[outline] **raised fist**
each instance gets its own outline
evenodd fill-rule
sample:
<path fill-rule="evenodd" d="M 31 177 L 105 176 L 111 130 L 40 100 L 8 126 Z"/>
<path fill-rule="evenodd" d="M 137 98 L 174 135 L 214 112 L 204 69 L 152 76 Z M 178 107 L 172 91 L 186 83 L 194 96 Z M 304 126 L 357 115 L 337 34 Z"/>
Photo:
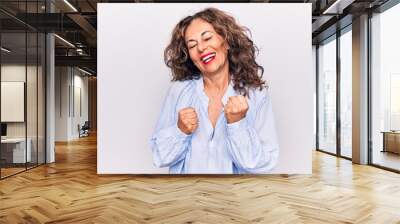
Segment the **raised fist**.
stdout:
<path fill-rule="evenodd" d="M 246 99 L 244 96 L 238 95 L 239 96 L 235 96 L 229 97 L 228 101 L 224 108 L 225 116 L 229 124 L 232 123 L 236 122 L 244 118 L 245 117 L 249 107 Z"/>
<path fill-rule="evenodd" d="M 196 112 L 194 108 L 188 107 L 189 108 L 184 108 L 179 111 L 178 114 L 178 128 L 183 132 L 188 135 L 189 135 L 195 131 L 197 129 L 198 125 L 198 120 Z"/>

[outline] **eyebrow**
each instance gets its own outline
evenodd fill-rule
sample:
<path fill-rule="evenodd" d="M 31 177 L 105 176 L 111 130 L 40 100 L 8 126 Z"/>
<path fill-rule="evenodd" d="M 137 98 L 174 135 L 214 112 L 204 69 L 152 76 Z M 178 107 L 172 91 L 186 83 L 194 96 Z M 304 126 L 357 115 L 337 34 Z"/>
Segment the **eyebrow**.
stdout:
<path fill-rule="evenodd" d="M 207 30 L 205 32 L 204 30 L 201 34 L 201 36 L 203 36 L 207 33 L 210 32 L 211 34 L 211 31 Z M 197 40 L 191 39 L 190 39 L 185 42 L 187 43 L 193 41 L 197 42 L 195 41 Z"/>

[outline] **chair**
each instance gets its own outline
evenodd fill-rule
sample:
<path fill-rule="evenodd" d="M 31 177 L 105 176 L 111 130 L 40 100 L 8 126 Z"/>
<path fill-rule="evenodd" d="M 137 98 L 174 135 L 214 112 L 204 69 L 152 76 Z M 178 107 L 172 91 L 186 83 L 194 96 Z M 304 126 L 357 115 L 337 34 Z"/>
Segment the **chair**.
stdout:
<path fill-rule="evenodd" d="M 79 138 L 82 137 L 87 137 L 89 134 L 90 124 L 89 126 L 89 121 L 85 121 L 85 122 L 80 128 L 80 125 L 78 125 L 79 134 Z"/>

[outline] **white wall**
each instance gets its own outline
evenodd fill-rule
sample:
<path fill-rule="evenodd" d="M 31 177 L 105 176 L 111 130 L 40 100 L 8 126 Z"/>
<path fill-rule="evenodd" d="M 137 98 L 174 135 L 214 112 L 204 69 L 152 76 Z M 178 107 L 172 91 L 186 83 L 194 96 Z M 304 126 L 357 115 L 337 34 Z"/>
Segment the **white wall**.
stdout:
<path fill-rule="evenodd" d="M 69 67 L 56 67 L 55 94 L 55 141 L 67 141 L 79 138 L 78 128 L 78 124 L 83 125 L 84 122 L 88 120 L 88 80 L 87 76 L 83 76 L 84 74 L 75 68 Z M 82 105 L 82 111 L 80 114 L 76 105 Z M 79 89 L 81 97 L 79 97 Z"/>
<path fill-rule="evenodd" d="M 6 82 L 2 81 L 1 84 L 1 122 L 24 122 L 25 120 L 24 116 L 25 90 L 25 82 Z"/>
<path fill-rule="evenodd" d="M 2 65 L 1 68 L 1 80 L 4 81 L 15 81 L 26 82 L 25 77 L 26 79 L 26 70 L 27 68 L 28 74 L 32 73 L 28 71 L 32 71 L 33 67 L 31 66 L 26 67 L 24 63 L 24 65 L 16 64 L 10 64 L 6 65 Z M 7 137 L 25 137 L 25 134 L 26 126 L 25 122 L 9 122 L 11 123 L 7 123 Z"/>
<path fill-rule="evenodd" d="M 311 149 L 314 148 L 313 121 L 313 96 L 315 89 L 315 76 L 312 71 L 311 26 L 311 4 L 147 4 L 98 4 L 98 151 L 98 174 L 122 173 L 134 174 L 143 173 L 166 173 L 168 169 L 160 169 L 153 166 L 149 141 L 171 78 L 169 69 L 163 63 L 163 51 L 169 42 L 172 29 L 180 19 L 203 8 L 213 6 L 233 14 L 240 24 L 247 26 L 252 32 L 253 40 L 260 50 L 257 60 L 265 69 L 264 78 L 269 82 L 280 145 L 280 159 L 274 173 L 311 173 Z"/>
<path fill-rule="evenodd" d="M 13 81 L 22 82 L 26 82 L 26 74 L 28 75 L 29 85 L 36 85 L 36 83 L 31 76 L 36 76 L 36 66 L 28 66 L 17 64 L 5 64 L 1 66 L 1 81 L 10 82 L 15 82 Z M 37 118 L 36 113 L 33 113 L 34 110 L 36 112 L 37 103 L 30 105 L 28 105 L 36 99 L 36 88 L 27 88 L 28 93 L 27 94 L 28 97 L 27 102 L 28 106 L 30 106 L 27 112 L 28 120 L 29 124 L 28 125 L 28 136 L 35 131 L 36 134 L 36 121 Z M 7 122 L 7 133 L 8 137 L 25 137 L 25 130 L 26 122 Z M 34 120 L 35 124 L 31 124 Z"/>
<path fill-rule="evenodd" d="M 78 124 L 81 126 L 83 125 L 85 121 L 88 121 L 88 77 L 86 76 L 82 76 L 82 74 L 79 70 L 75 69 L 74 72 L 74 80 L 73 84 L 74 88 L 73 87 L 74 91 L 72 98 L 74 99 L 72 111 L 71 127 L 72 127 L 71 131 L 71 135 L 72 135 L 74 139 L 79 137 L 79 133 L 77 128 Z"/>
<path fill-rule="evenodd" d="M 55 70 L 55 141 L 68 141 L 68 122 L 67 124 L 69 114 L 68 113 L 68 109 L 69 105 L 68 100 L 69 100 L 68 91 L 69 82 L 68 67 L 56 67 Z"/>

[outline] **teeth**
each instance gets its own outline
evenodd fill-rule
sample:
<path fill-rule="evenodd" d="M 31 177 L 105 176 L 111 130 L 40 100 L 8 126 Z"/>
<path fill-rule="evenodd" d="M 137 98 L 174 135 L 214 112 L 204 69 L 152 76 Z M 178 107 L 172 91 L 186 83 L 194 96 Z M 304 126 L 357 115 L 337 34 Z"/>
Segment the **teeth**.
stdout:
<path fill-rule="evenodd" d="M 211 61 L 214 56 L 215 58 L 215 53 L 213 53 L 206 56 L 207 57 L 202 58 L 202 61 L 206 63 L 210 61 L 210 59 Z"/>

